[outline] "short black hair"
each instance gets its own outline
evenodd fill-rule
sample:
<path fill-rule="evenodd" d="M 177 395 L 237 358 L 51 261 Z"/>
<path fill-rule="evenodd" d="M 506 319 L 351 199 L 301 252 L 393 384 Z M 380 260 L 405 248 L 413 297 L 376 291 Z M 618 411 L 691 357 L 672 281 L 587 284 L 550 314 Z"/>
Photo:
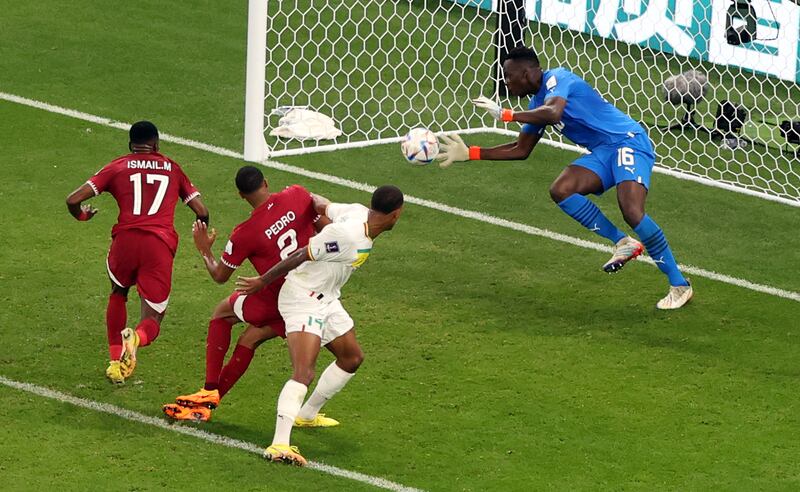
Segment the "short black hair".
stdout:
<path fill-rule="evenodd" d="M 383 185 L 375 190 L 372 196 L 371 203 L 371 209 L 386 214 L 388 214 L 402 207 L 404 200 L 403 192 L 395 186 L 391 185 Z"/>
<path fill-rule="evenodd" d="M 236 176 L 235 181 L 238 190 L 243 194 L 249 194 L 259 189 L 264 181 L 264 175 L 259 168 L 248 165 L 239 169 Z"/>
<path fill-rule="evenodd" d="M 146 144 L 159 138 L 158 130 L 152 122 L 146 121 L 138 121 L 131 126 L 129 133 L 130 143 L 135 144 Z"/>
<path fill-rule="evenodd" d="M 519 45 L 508 52 L 504 60 L 515 60 L 531 62 L 536 66 L 540 66 L 540 63 L 538 57 L 535 52 L 532 48 L 528 48 L 522 45 Z"/>

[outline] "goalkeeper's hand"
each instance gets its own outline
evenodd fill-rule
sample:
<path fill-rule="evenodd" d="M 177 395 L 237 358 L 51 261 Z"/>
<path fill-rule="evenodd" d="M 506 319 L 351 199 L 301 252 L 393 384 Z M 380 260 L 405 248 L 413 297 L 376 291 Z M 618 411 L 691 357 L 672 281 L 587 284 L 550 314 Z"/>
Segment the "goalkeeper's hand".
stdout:
<path fill-rule="evenodd" d="M 504 109 L 498 104 L 484 96 L 471 100 L 475 106 L 486 110 L 495 120 L 507 122 L 512 121 L 513 111 L 509 109 Z"/>
<path fill-rule="evenodd" d="M 440 135 L 440 151 L 436 158 L 439 162 L 439 166 L 442 168 L 446 168 L 455 162 L 461 162 L 470 160 L 469 149 L 458 134 L 453 134 L 452 137 L 444 135 Z"/>

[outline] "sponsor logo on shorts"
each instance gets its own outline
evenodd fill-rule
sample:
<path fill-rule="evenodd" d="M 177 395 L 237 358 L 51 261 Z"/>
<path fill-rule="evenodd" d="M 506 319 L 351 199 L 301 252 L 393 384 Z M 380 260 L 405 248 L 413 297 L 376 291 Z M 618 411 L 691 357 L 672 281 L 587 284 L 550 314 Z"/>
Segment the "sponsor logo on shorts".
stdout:
<path fill-rule="evenodd" d="M 332 253 L 339 252 L 339 246 L 337 241 L 332 241 L 334 242 L 326 242 L 325 245 L 325 249 L 327 253 Z"/>

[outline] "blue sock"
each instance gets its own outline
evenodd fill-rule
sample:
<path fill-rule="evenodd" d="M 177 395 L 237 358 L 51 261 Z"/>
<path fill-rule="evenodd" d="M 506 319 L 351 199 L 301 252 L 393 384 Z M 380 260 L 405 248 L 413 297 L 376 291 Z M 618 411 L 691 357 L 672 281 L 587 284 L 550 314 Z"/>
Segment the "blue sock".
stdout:
<path fill-rule="evenodd" d="M 688 283 L 680 271 L 661 228 L 646 214 L 640 223 L 634 230 L 642 241 L 646 248 L 648 253 L 662 272 L 667 275 L 671 286 L 686 286 Z"/>
<path fill-rule="evenodd" d="M 558 206 L 567 214 L 591 231 L 615 243 L 627 236 L 613 224 L 600 210 L 595 204 L 584 196 L 577 194 L 573 194 L 559 203 Z"/>

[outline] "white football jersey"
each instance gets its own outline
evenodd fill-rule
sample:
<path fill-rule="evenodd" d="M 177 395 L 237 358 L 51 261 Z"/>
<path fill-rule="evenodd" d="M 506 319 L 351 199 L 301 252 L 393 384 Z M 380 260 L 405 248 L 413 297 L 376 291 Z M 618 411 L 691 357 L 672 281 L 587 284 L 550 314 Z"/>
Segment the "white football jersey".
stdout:
<path fill-rule="evenodd" d="M 361 204 L 332 204 L 327 207 L 326 215 L 333 221 L 319 233 L 311 238 L 307 247 L 310 260 L 304 263 L 287 275 L 286 282 L 310 291 L 323 294 L 331 300 L 339 298 L 342 286 L 346 283 L 353 271 L 364 263 L 371 252 L 373 241 L 368 235 L 367 221 L 369 209 Z"/>

